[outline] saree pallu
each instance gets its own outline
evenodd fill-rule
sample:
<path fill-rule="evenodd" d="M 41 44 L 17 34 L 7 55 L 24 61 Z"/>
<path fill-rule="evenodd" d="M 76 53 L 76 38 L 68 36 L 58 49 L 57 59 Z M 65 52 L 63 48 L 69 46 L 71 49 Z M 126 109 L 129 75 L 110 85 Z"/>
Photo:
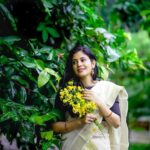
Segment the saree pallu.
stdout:
<path fill-rule="evenodd" d="M 62 150 L 128 150 L 129 143 L 128 140 L 128 128 L 126 123 L 126 119 L 128 108 L 128 100 L 127 102 L 128 96 L 126 91 L 123 86 L 119 86 L 111 82 L 107 81 L 98 81 L 95 85 L 91 90 L 95 92 L 100 99 L 104 101 L 108 108 L 111 108 L 115 101 L 118 95 L 119 97 L 119 104 L 121 115 L 121 124 L 119 128 L 115 128 L 102 121 L 102 116 L 98 113 L 99 114 L 98 121 L 104 127 L 102 131 L 99 130 L 94 123 L 84 125 L 84 126 L 67 133 L 63 134 L 63 138 L 64 138 Z M 70 120 L 70 118 L 67 119 Z"/>
<path fill-rule="evenodd" d="M 108 127 L 103 126 L 103 122 L 104 123 L 103 121 L 101 124 L 103 127 L 103 129 L 101 130 L 93 123 L 85 125 L 83 128 L 80 128 L 68 133 L 64 134 L 63 137 L 65 141 L 64 141 L 62 150 L 111 150 L 110 147 L 109 135 L 108 131 Z"/>

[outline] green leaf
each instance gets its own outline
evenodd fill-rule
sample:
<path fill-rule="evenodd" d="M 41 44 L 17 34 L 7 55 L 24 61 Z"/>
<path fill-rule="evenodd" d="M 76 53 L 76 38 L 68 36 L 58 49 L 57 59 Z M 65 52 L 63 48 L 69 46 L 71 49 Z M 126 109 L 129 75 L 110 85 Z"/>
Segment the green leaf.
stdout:
<path fill-rule="evenodd" d="M 2 10 L 5 14 L 8 19 L 9 19 L 14 30 L 17 31 L 17 28 L 16 23 L 14 18 L 10 12 L 7 8 L 8 7 L 5 7 L 1 2 L 0 5 L 0 9 L 2 9 Z"/>
<path fill-rule="evenodd" d="M 50 76 L 45 70 L 41 72 L 38 77 L 38 87 L 42 87 L 43 86 L 47 83 L 50 78 Z"/>
<path fill-rule="evenodd" d="M 58 81 L 60 80 L 60 77 L 57 72 L 56 73 L 53 69 L 47 68 L 43 69 L 45 70 L 45 72 L 49 73 L 51 75 L 55 76 Z"/>
<path fill-rule="evenodd" d="M 11 79 L 16 81 L 20 83 L 21 85 L 25 85 L 26 87 L 30 87 L 29 86 L 28 82 L 21 78 L 23 77 L 16 75 L 15 75 L 11 77 Z"/>
<path fill-rule="evenodd" d="M 19 120 L 18 116 L 16 112 L 8 111 L 10 112 L 5 112 L 5 114 L 1 115 L 0 116 L 0 122 L 2 122 L 6 120 L 11 119 L 15 121 L 18 121 Z"/>
<path fill-rule="evenodd" d="M 56 86 L 54 84 L 50 79 L 49 81 L 50 85 L 52 86 L 55 92 L 57 92 Z"/>
<path fill-rule="evenodd" d="M 34 141 L 35 137 L 35 133 L 34 135 L 35 127 L 33 126 L 34 125 L 29 122 L 26 121 L 22 122 L 21 122 L 19 127 L 20 131 L 19 134 L 20 132 L 19 136 L 20 135 L 19 139 L 20 138 L 19 140 L 25 143 L 29 143 L 33 145 L 35 144 L 35 139 Z"/>
<path fill-rule="evenodd" d="M 45 122 L 51 120 L 56 120 L 56 118 L 61 118 L 61 116 L 60 111 L 59 111 L 55 109 L 52 110 L 44 115 L 40 115 L 37 113 L 31 115 L 29 119 L 30 121 L 36 124 L 43 125 L 44 125 Z"/>
<path fill-rule="evenodd" d="M 20 102 L 22 102 L 24 104 L 25 103 L 27 99 L 27 95 L 26 90 L 24 87 L 21 87 L 20 90 Z"/>
<path fill-rule="evenodd" d="M 144 10 L 142 11 L 141 12 L 142 17 L 143 16 L 150 15 L 150 10 Z"/>
<path fill-rule="evenodd" d="M 52 0 L 51 1 L 47 0 L 42 0 L 42 3 L 45 9 L 45 13 L 46 11 L 49 16 L 52 15 L 50 13 L 50 9 L 53 8 L 52 1 Z"/>
<path fill-rule="evenodd" d="M 33 114 L 29 119 L 30 121 L 36 124 L 40 125 L 44 125 L 44 120 L 43 122 L 42 117 L 37 114 Z"/>
<path fill-rule="evenodd" d="M 28 68 L 36 68 L 36 66 L 34 62 L 34 59 L 29 57 L 26 57 L 20 62 Z"/>
<path fill-rule="evenodd" d="M 39 70 L 43 70 L 45 65 L 43 61 L 39 59 L 35 59 L 37 60 L 34 60 L 36 66 Z"/>
<path fill-rule="evenodd" d="M 0 61 L 2 65 L 3 63 L 3 65 L 8 63 L 8 58 L 6 56 L 2 55 L 0 57 Z"/>
<path fill-rule="evenodd" d="M 4 37 L 0 37 L 0 42 L 2 40 L 10 44 L 14 44 L 16 42 L 21 40 L 22 39 L 17 36 L 6 36 Z"/>
<path fill-rule="evenodd" d="M 52 37 L 56 38 L 60 37 L 59 33 L 53 28 L 49 28 L 51 27 L 47 28 L 48 33 L 51 34 Z"/>
<path fill-rule="evenodd" d="M 45 132 L 41 132 L 41 137 L 46 140 L 50 141 L 53 137 L 53 131 L 47 131 Z"/>
<path fill-rule="evenodd" d="M 101 72 L 101 77 L 105 80 L 107 80 L 109 75 L 109 71 L 103 66 L 101 65 L 100 67 L 102 71 Z"/>
<path fill-rule="evenodd" d="M 46 42 L 48 39 L 48 34 L 47 30 L 43 30 L 42 35 L 43 42 Z"/>
<path fill-rule="evenodd" d="M 41 31 L 45 30 L 45 23 L 42 22 L 38 25 L 37 30 L 37 31 Z"/>
<path fill-rule="evenodd" d="M 14 82 L 10 81 L 10 87 L 11 97 L 14 98 L 17 93 L 17 90 L 16 90 Z"/>
<path fill-rule="evenodd" d="M 47 113 L 47 114 L 41 116 L 41 117 L 44 123 L 45 122 L 51 120 L 56 120 L 56 118 L 60 118 L 60 112 L 55 109 L 54 109 L 52 110 L 50 110 L 52 111 Z"/>

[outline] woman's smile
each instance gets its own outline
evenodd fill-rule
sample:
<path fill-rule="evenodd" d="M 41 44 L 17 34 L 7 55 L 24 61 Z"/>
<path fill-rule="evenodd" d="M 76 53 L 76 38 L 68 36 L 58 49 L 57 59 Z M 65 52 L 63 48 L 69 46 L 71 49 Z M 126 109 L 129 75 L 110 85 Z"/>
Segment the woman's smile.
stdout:
<path fill-rule="evenodd" d="M 79 73 L 85 71 L 87 69 L 85 68 L 78 68 L 77 70 Z"/>

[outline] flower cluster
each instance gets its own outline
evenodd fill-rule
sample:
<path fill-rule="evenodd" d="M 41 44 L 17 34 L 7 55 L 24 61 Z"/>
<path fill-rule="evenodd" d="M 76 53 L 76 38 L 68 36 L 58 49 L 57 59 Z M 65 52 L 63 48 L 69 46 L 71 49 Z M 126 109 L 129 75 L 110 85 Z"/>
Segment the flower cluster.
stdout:
<path fill-rule="evenodd" d="M 82 92 L 84 90 L 81 86 L 77 86 L 73 85 L 73 81 L 72 80 L 68 82 L 67 86 L 63 89 L 60 90 L 60 101 L 61 99 L 63 103 L 67 105 L 70 105 L 72 108 L 73 113 L 78 114 L 80 118 L 81 117 L 85 115 L 85 114 L 93 112 L 96 108 L 96 104 L 94 102 L 90 101 L 88 101 L 82 98 L 83 97 Z"/>

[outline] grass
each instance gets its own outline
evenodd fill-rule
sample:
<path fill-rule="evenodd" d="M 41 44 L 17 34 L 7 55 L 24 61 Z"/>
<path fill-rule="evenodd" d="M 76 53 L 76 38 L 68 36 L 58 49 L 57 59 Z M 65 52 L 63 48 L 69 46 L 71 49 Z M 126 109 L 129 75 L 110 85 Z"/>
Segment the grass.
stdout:
<path fill-rule="evenodd" d="M 135 144 L 130 144 L 129 149 L 130 150 L 150 150 L 150 144 L 139 144 L 133 143 Z"/>

